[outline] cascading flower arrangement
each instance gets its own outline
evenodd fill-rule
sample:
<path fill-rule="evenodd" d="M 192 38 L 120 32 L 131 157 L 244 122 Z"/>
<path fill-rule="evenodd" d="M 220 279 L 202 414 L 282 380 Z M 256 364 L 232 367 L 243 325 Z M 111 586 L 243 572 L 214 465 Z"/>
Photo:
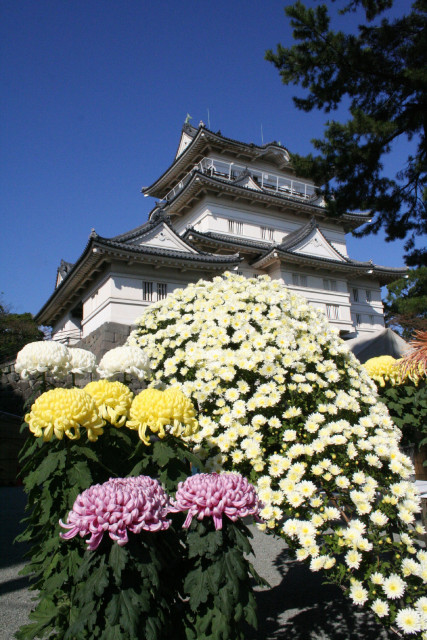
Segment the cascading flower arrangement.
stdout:
<path fill-rule="evenodd" d="M 328 581 L 339 583 L 355 604 L 368 606 L 381 622 L 408 634 L 427 633 L 427 618 L 419 612 L 426 583 L 424 551 L 418 550 L 418 538 L 424 529 L 417 521 L 421 500 L 410 479 L 413 472 L 411 461 L 398 449 L 401 433 L 393 423 L 385 405 L 379 401 L 375 385 L 322 312 L 311 307 L 307 301 L 266 276 L 254 279 L 228 274 L 208 282 L 200 281 L 148 307 L 128 342 L 143 349 L 150 358 L 154 379 L 179 387 L 199 408 L 199 431 L 188 438 L 210 471 L 235 470 L 253 482 L 264 505 L 259 515 L 266 521 L 261 527 L 284 537 L 297 559 L 308 562 L 313 571 L 323 570 Z"/>
<path fill-rule="evenodd" d="M 169 573 L 178 560 L 172 554 L 173 542 L 168 531 L 171 522 L 168 516 L 169 498 L 158 482 L 147 476 L 126 478 L 113 478 L 104 483 L 89 487 L 77 497 L 66 523 L 60 522 L 61 526 L 68 530 L 60 536 L 69 542 L 70 549 L 81 548 L 82 544 L 71 539 L 77 536 L 83 538 L 90 536 L 86 541 L 87 551 L 78 572 L 74 575 L 75 587 L 73 594 L 70 622 L 64 637 L 77 638 L 148 638 L 152 640 L 165 640 L 172 637 L 172 625 L 177 626 L 171 613 L 175 596 Z"/>
<path fill-rule="evenodd" d="M 208 640 L 220 637 L 235 640 L 245 640 L 247 626 L 257 627 L 256 606 L 252 583 L 266 584 L 257 574 L 247 557 L 252 551 L 249 540 L 252 536 L 241 519 L 259 515 L 260 505 L 255 489 L 244 477 L 237 473 L 209 474 L 196 474 L 179 483 L 175 498 L 172 502 L 172 510 L 187 514 L 183 527 L 188 529 L 187 541 L 191 563 L 185 577 L 183 591 L 188 607 L 185 623 L 187 640 Z"/>

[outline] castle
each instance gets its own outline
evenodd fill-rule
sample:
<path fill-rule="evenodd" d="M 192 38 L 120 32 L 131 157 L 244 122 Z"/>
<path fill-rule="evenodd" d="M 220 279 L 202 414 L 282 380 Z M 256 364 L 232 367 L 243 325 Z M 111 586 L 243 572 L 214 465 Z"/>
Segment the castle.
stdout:
<path fill-rule="evenodd" d="M 104 350 L 124 341 L 132 325 L 147 305 L 165 297 L 172 291 L 202 278 L 209 279 L 226 271 L 234 271 L 248 277 L 266 274 L 307 298 L 310 303 L 322 309 L 344 339 L 374 336 L 385 328 L 380 287 L 406 274 L 406 270 L 382 266 L 349 258 L 346 245 L 346 234 L 369 220 L 365 213 L 349 213 L 336 220 L 329 217 L 312 181 L 296 177 L 287 149 L 275 142 L 260 146 L 235 140 L 209 130 L 202 123 L 196 128 L 187 123 L 183 126 L 175 160 L 152 185 L 143 189 L 144 195 L 158 199 L 145 224 L 113 238 L 101 237 L 93 231 L 83 252 L 74 264 L 62 261 L 58 270 L 55 290 L 36 316 L 38 323 L 52 327 L 52 338 L 73 345 L 93 347 L 101 338 Z"/>

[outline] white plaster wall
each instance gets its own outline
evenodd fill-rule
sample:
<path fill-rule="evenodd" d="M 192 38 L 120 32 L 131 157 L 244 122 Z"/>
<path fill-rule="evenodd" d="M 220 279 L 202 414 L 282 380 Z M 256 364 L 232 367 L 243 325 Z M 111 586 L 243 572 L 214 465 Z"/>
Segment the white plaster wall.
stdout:
<path fill-rule="evenodd" d="M 261 206 L 239 203 L 228 204 L 222 203 L 217 198 L 205 198 L 191 211 L 173 222 L 176 232 L 181 235 L 189 225 L 204 233 L 209 231 L 228 234 L 229 230 L 228 220 L 239 222 L 243 224 L 242 237 L 254 240 L 262 240 L 273 243 L 280 244 L 288 234 L 298 229 L 308 221 L 309 217 L 303 214 L 299 215 L 290 211 L 282 215 L 266 211 Z M 346 238 L 343 230 L 338 229 L 329 223 L 322 223 L 320 227 L 327 240 L 343 255 L 347 255 Z M 266 238 L 262 238 L 262 226 L 273 230 L 273 240 L 268 233 Z"/>
<path fill-rule="evenodd" d="M 64 317 L 53 326 L 52 331 L 52 339 L 58 341 L 72 344 L 78 341 L 81 337 L 81 323 L 77 318 L 73 318 L 69 312 Z"/>
<path fill-rule="evenodd" d="M 167 295 L 177 288 L 185 288 L 190 282 L 194 282 L 203 277 L 209 278 L 209 272 L 204 274 L 190 270 L 182 272 L 177 270 L 161 268 L 157 269 L 149 265 L 125 265 L 112 263 L 110 272 L 103 277 L 88 293 L 84 302 L 82 323 L 83 337 L 85 337 L 106 322 L 114 322 L 126 325 L 133 325 L 146 308 L 157 301 L 157 283 L 167 284 Z M 144 282 L 152 282 L 152 289 L 153 293 L 151 301 L 144 300 Z"/>

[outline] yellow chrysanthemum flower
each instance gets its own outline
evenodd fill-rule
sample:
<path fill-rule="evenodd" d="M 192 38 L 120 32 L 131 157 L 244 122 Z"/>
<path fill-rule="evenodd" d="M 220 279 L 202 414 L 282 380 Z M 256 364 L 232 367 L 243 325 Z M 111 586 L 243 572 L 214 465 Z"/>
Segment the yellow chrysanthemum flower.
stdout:
<path fill-rule="evenodd" d="M 379 383 L 381 387 L 384 387 L 386 381 L 390 381 L 393 385 L 401 383 L 401 378 L 398 366 L 399 360 L 397 360 L 391 356 L 384 355 L 386 356 L 381 356 L 372 358 L 367 361 L 363 365 L 372 379 Z"/>
<path fill-rule="evenodd" d="M 148 428 L 160 438 L 164 438 L 166 434 L 165 427 L 170 427 L 166 430 L 175 436 L 182 436 L 187 437 L 198 431 L 198 423 L 195 417 L 196 413 L 193 403 L 177 388 L 170 388 L 163 391 L 149 388 L 142 391 L 134 398 L 130 411 L 131 420 L 126 423 L 127 428 L 138 430 L 139 438 L 147 445 L 151 444 L 146 432 Z"/>
<path fill-rule="evenodd" d="M 83 388 L 93 399 L 102 418 L 117 427 L 122 427 L 129 416 L 129 412 L 133 398 L 133 394 L 126 385 L 118 381 L 113 382 L 104 379 L 91 382 Z"/>
<path fill-rule="evenodd" d="M 81 389 L 69 389 L 58 388 L 48 391 L 41 395 L 32 406 L 30 413 L 25 416 L 25 420 L 28 424 L 31 432 L 37 437 L 42 436 L 44 441 L 50 441 L 54 435 L 59 439 L 63 438 L 64 434 L 71 439 L 80 439 L 80 427 L 86 428 L 89 441 L 96 441 L 99 435 L 103 433 L 104 420 L 99 416 L 95 403 L 91 396 Z"/>

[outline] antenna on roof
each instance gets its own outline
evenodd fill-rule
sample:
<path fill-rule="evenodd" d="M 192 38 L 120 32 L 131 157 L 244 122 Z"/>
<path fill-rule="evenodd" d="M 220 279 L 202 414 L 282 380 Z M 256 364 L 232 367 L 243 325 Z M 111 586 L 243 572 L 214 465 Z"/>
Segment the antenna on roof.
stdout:
<path fill-rule="evenodd" d="M 262 145 L 264 144 L 263 133 L 263 126 L 261 122 L 261 137 Z"/>
<path fill-rule="evenodd" d="M 210 126 L 210 115 L 209 108 L 207 108 L 208 124 L 208 129 L 212 128 Z"/>

